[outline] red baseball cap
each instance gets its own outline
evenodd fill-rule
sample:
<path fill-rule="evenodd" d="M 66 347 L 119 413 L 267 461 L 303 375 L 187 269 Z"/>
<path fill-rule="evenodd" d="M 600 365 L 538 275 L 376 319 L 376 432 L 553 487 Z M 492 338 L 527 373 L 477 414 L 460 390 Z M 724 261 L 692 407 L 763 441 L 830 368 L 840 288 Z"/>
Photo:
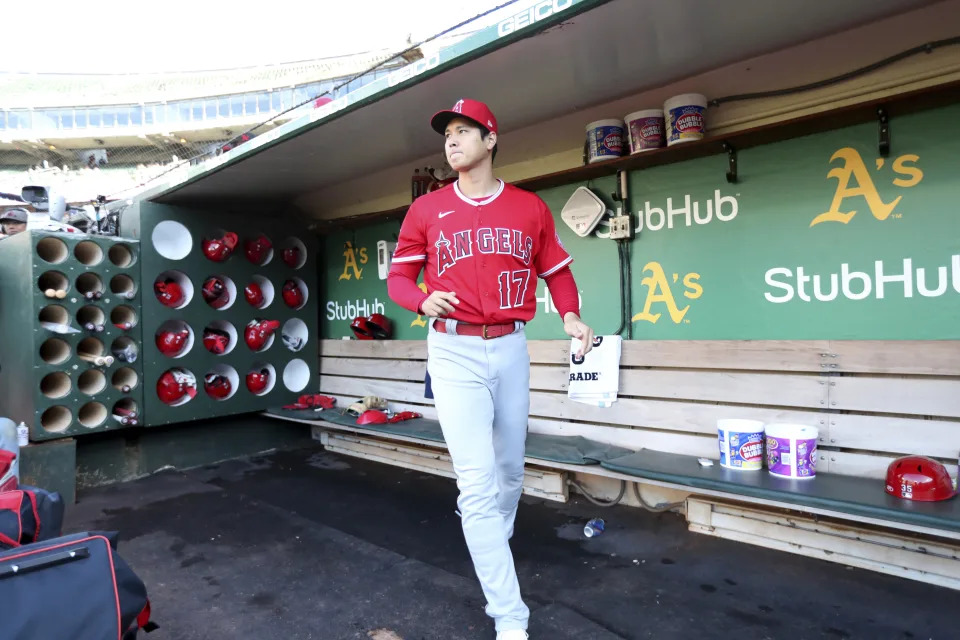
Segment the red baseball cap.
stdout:
<path fill-rule="evenodd" d="M 440 134 L 444 134 L 446 127 L 453 118 L 463 117 L 471 120 L 493 132 L 498 134 L 497 120 L 488 106 L 481 102 L 470 99 L 461 99 L 450 109 L 437 112 L 431 119 L 431 127 Z"/>

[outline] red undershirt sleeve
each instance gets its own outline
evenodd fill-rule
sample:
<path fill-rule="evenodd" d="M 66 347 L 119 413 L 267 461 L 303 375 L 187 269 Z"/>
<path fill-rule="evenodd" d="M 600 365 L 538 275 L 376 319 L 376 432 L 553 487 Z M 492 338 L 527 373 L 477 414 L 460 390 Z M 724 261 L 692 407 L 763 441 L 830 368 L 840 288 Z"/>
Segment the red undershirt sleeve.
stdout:
<path fill-rule="evenodd" d="M 402 307 L 418 314 L 422 313 L 420 306 L 428 296 L 417 285 L 416 281 L 423 267 L 423 263 L 418 262 L 402 263 L 393 262 L 387 279 L 388 295 L 394 302 Z"/>
<path fill-rule="evenodd" d="M 566 266 L 544 278 L 555 306 L 559 313 L 562 320 L 569 311 L 579 315 L 579 297 L 576 282 L 569 266 Z"/>

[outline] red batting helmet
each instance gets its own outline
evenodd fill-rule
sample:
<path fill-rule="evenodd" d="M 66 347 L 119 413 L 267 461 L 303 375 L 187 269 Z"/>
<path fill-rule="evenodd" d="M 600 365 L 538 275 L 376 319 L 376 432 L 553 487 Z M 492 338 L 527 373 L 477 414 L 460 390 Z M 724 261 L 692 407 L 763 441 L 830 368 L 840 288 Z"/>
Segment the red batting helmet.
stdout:
<path fill-rule="evenodd" d="M 263 320 L 253 319 L 246 327 L 244 333 L 244 338 L 246 343 L 251 350 L 258 351 L 262 350 L 270 337 L 280 326 L 280 322 L 275 320 Z"/>
<path fill-rule="evenodd" d="M 263 306 L 265 299 L 261 288 L 256 282 L 250 282 L 244 289 L 244 295 L 247 302 L 252 306 L 259 308 Z"/>
<path fill-rule="evenodd" d="M 178 403 L 186 396 L 193 398 L 196 393 L 196 381 L 194 376 L 187 371 L 180 369 L 171 369 L 162 374 L 157 383 L 157 394 L 160 400 L 169 405 Z"/>
<path fill-rule="evenodd" d="M 383 339 L 391 337 L 392 333 L 392 322 L 382 314 L 376 313 L 369 316 L 355 318 L 350 325 L 355 335 L 359 339 L 364 340 Z"/>
<path fill-rule="evenodd" d="M 293 246 L 284 249 L 282 252 L 282 259 L 289 267 L 295 268 L 299 265 L 300 259 L 300 248 Z"/>
<path fill-rule="evenodd" d="M 269 382 L 270 373 L 267 367 L 259 370 L 254 370 L 247 373 L 246 378 L 246 385 L 249 391 L 258 395 L 264 392 Z"/>
<path fill-rule="evenodd" d="M 181 354 L 186 344 L 189 337 L 189 330 L 185 328 L 177 331 L 168 331 L 166 330 L 158 332 L 155 338 L 157 349 L 164 355 L 170 357 L 175 357 Z"/>
<path fill-rule="evenodd" d="M 225 281 L 220 276 L 213 276 L 206 279 L 202 286 L 202 294 L 205 301 L 212 307 L 216 309 L 220 309 L 227 305 L 229 301 L 229 293 Z"/>
<path fill-rule="evenodd" d="M 248 260 L 252 263 L 258 265 L 262 265 L 272 247 L 271 241 L 265 236 L 261 234 L 255 238 L 245 242 L 245 253 Z"/>
<path fill-rule="evenodd" d="M 203 335 L 203 344 L 206 349 L 212 353 L 217 355 L 221 355 L 225 353 L 229 345 L 230 337 L 228 333 L 219 329 L 209 328 L 205 328 Z"/>
<path fill-rule="evenodd" d="M 284 284 L 282 290 L 282 296 L 285 303 L 288 306 L 295 309 L 302 307 L 305 301 L 305 297 L 303 292 L 297 282 L 293 280 L 287 280 Z"/>
<path fill-rule="evenodd" d="M 357 418 L 356 423 L 360 425 L 371 424 L 380 424 L 387 423 L 389 420 L 387 416 L 383 411 L 370 409 L 364 412 Z"/>
<path fill-rule="evenodd" d="M 949 499 L 955 495 L 952 481 L 945 467 L 940 463 L 930 458 L 922 456 L 905 456 L 892 461 L 888 467 L 886 477 L 886 492 L 900 498 L 917 501 L 937 501 Z"/>
<path fill-rule="evenodd" d="M 205 256 L 209 259 L 216 262 L 222 262 L 230 256 L 237 245 L 240 237 L 234 232 L 225 232 L 223 238 L 207 239 L 203 239 L 202 244 L 202 249 Z"/>
<path fill-rule="evenodd" d="M 205 376 L 204 383 L 204 388 L 207 394 L 215 399 L 222 400 L 227 398 L 230 394 L 232 390 L 232 385 L 227 377 L 216 373 L 209 373 Z"/>
<path fill-rule="evenodd" d="M 154 287 L 155 294 L 157 298 L 163 305 L 173 308 L 177 307 L 183 302 L 184 296 L 183 291 L 179 284 L 170 277 L 162 281 L 155 282 Z"/>

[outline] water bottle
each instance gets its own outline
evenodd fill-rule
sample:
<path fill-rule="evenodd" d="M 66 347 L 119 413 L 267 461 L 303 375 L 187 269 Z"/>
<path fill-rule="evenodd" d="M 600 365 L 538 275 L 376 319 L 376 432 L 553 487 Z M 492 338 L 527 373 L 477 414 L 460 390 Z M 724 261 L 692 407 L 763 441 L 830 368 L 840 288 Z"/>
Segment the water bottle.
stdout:
<path fill-rule="evenodd" d="M 605 529 L 605 523 L 603 519 L 599 518 L 593 518 L 584 526 L 584 535 L 588 538 L 596 537 L 603 533 Z"/>
<path fill-rule="evenodd" d="M 25 447 L 29 445 L 29 427 L 22 421 L 17 427 L 17 441 L 19 447 Z"/>

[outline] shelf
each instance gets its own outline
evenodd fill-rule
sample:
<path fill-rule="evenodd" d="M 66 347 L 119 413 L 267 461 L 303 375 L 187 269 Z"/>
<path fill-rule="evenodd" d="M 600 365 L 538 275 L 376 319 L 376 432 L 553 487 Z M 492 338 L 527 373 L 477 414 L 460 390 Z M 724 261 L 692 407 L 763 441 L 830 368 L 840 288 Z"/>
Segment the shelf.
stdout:
<path fill-rule="evenodd" d="M 635 171 L 661 165 L 672 164 L 725 153 L 725 143 L 737 151 L 872 121 L 878 122 L 878 110 L 882 107 L 889 118 L 894 146 L 896 133 L 896 117 L 960 102 L 960 81 L 899 94 L 744 130 L 723 136 L 709 136 L 700 141 L 686 143 L 633 155 L 524 179 L 513 183 L 518 187 L 533 191 L 615 175 L 619 171 Z M 388 210 L 319 222 L 316 229 L 321 233 L 391 219 L 402 219 L 410 205 L 405 205 Z"/>

